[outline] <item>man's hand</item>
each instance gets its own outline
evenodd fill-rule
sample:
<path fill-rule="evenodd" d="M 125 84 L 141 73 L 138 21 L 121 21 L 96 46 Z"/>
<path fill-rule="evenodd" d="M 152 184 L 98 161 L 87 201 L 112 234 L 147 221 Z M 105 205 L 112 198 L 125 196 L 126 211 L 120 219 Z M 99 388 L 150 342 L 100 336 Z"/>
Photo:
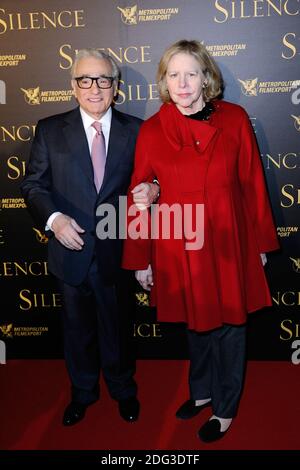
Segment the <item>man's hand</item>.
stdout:
<path fill-rule="evenodd" d="M 78 225 L 75 220 L 68 216 L 63 214 L 59 214 L 54 220 L 51 228 L 56 238 L 62 245 L 71 250 L 75 250 L 80 251 L 84 244 L 84 240 L 77 234 L 86 232 Z"/>
<path fill-rule="evenodd" d="M 158 184 L 146 182 L 145 183 L 141 183 L 133 188 L 132 192 L 133 196 L 133 200 L 138 209 L 142 211 L 147 209 L 157 198 L 159 194 L 159 188 Z"/>
<path fill-rule="evenodd" d="M 148 267 L 146 270 L 139 270 L 135 271 L 135 276 L 137 280 L 143 288 L 144 289 L 150 291 L 152 286 L 154 285 L 153 282 L 152 269 L 150 263 Z"/>

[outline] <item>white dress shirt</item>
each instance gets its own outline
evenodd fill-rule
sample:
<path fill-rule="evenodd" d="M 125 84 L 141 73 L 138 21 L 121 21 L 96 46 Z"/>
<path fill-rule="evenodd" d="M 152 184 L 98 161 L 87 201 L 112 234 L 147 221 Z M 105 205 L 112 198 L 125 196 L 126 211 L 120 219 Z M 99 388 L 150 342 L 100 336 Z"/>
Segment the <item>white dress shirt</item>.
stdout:
<path fill-rule="evenodd" d="M 92 142 L 96 131 L 92 124 L 96 121 L 100 122 L 102 127 L 102 131 L 104 136 L 105 141 L 106 153 L 107 155 L 109 140 L 110 132 L 112 116 L 112 111 L 111 106 L 107 111 L 101 118 L 99 121 L 95 119 L 89 115 L 80 107 L 80 112 L 86 136 L 88 143 L 90 154 L 91 152 Z M 45 230 L 52 230 L 52 224 L 54 220 L 57 216 L 62 213 L 57 211 L 51 214 L 47 221 Z"/>
<path fill-rule="evenodd" d="M 92 125 L 96 120 L 89 115 L 80 107 L 80 111 L 88 143 L 90 152 L 91 153 L 92 142 L 96 131 Z M 100 122 L 102 127 L 102 131 L 104 136 L 106 149 L 106 154 L 107 154 L 109 139 L 111 125 L 112 113 L 111 106 L 98 122 Z"/>

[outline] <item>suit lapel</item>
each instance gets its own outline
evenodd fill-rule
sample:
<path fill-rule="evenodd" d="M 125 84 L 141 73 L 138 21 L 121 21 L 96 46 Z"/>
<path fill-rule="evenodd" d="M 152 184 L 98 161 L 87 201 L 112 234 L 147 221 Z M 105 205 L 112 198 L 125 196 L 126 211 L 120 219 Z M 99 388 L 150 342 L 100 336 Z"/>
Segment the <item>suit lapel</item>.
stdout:
<path fill-rule="evenodd" d="M 88 144 L 79 109 L 79 107 L 72 112 L 68 114 L 65 120 L 65 125 L 63 131 L 73 159 L 75 164 L 76 162 L 80 167 L 82 171 L 90 180 L 92 185 L 94 185 L 93 176 L 93 171 Z"/>
<path fill-rule="evenodd" d="M 119 113 L 112 108 L 112 117 L 110 133 L 108 150 L 104 177 L 102 186 L 98 195 L 98 198 L 104 199 L 107 192 L 108 186 L 111 186 L 114 176 L 115 171 L 121 159 L 125 152 L 128 140 L 128 134 L 126 131 L 126 122 L 119 118 Z"/>

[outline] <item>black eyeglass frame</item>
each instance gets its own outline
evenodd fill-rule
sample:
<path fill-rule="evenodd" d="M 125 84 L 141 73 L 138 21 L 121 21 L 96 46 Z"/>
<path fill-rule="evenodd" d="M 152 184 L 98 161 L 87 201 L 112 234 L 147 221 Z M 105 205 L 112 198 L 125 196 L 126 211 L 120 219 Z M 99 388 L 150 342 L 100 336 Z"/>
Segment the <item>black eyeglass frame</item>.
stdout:
<path fill-rule="evenodd" d="M 80 77 L 74 77 L 74 79 L 77 83 L 77 86 L 81 89 L 88 89 L 92 88 L 94 82 L 96 82 L 98 88 L 101 89 L 107 89 L 111 88 L 115 79 L 116 78 L 108 76 L 92 77 L 86 76 L 82 76 Z M 84 87 L 80 86 L 79 81 L 83 79 L 88 79 L 92 80 L 91 85 L 88 87 Z M 110 85 L 105 87 L 99 85 L 98 80 L 102 80 L 100 79 L 105 79 L 110 81 Z"/>

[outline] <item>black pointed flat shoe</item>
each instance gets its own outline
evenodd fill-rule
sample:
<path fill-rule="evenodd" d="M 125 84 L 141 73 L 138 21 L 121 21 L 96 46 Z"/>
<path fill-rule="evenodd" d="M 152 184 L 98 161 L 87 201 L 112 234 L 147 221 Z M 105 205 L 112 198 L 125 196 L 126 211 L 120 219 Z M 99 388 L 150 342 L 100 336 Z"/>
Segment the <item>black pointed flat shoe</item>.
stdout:
<path fill-rule="evenodd" d="M 72 426 L 76 424 L 82 420 L 84 418 L 87 406 L 81 403 L 75 402 L 72 401 L 66 408 L 64 413 L 63 420 L 63 425 L 66 426 Z"/>
<path fill-rule="evenodd" d="M 140 405 L 138 399 L 135 397 L 130 397 L 126 399 L 119 400 L 118 404 L 119 406 L 119 413 L 122 418 L 126 421 L 129 422 L 133 422 L 138 420 L 139 415 Z"/>

